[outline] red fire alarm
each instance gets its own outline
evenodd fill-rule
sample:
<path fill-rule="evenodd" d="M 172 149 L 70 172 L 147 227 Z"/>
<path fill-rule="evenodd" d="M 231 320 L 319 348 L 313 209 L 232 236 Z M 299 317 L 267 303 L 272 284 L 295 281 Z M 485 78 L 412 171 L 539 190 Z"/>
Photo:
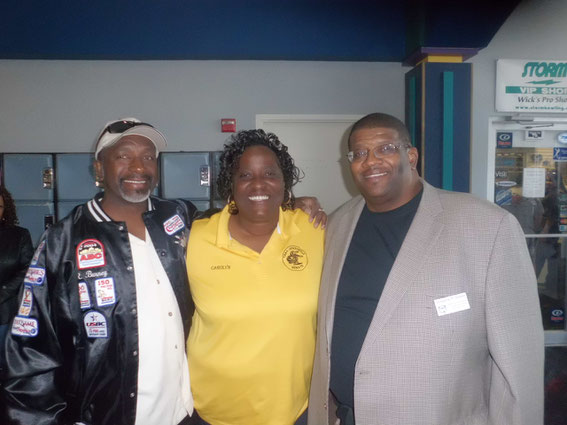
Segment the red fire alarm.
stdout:
<path fill-rule="evenodd" d="M 221 131 L 224 132 L 236 132 L 236 119 L 232 118 L 222 118 L 221 121 Z"/>

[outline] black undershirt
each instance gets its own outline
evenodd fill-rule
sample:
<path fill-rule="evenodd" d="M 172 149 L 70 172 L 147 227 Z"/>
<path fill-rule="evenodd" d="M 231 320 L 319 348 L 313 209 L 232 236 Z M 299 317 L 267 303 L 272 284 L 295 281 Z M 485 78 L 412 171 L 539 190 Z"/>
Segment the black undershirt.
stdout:
<path fill-rule="evenodd" d="M 354 370 L 357 359 L 390 271 L 417 210 L 423 191 L 420 191 L 410 202 L 394 210 L 381 213 L 372 212 L 365 205 L 357 224 L 346 256 L 337 291 L 331 350 L 331 368 L 330 389 L 339 403 L 353 410 L 354 405 Z"/>

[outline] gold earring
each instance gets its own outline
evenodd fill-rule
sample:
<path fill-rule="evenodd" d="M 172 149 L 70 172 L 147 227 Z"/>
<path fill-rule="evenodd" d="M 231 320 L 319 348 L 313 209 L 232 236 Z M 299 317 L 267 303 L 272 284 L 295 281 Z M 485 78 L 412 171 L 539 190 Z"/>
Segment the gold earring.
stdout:
<path fill-rule="evenodd" d="M 239 214 L 238 213 L 239 211 L 234 200 L 232 196 L 232 194 L 230 194 L 227 199 L 228 211 L 231 215 Z"/>

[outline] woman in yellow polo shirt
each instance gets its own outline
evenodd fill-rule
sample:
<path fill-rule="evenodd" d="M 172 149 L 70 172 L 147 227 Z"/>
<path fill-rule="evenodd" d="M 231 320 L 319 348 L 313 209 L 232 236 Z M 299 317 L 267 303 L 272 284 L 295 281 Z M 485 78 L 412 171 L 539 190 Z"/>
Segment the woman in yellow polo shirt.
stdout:
<path fill-rule="evenodd" d="M 300 210 L 293 210 L 294 199 L 291 188 L 299 179 L 299 172 L 287 150 L 275 135 L 261 130 L 248 130 L 234 135 L 221 156 L 221 168 L 218 181 L 219 193 L 230 201 L 223 210 L 209 218 L 195 221 L 192 226 L 188 247 L 187 265 L 191 289 L 196 308 L 188 341 L 188 354 L 192 390 L 196 409 L 205 424 L 218 425 L 290 425 L 306 423 L 306 410 L 314 355 L 317 301 L 323 258 L 324 232 L 310 223 L 308 215 Z"/>

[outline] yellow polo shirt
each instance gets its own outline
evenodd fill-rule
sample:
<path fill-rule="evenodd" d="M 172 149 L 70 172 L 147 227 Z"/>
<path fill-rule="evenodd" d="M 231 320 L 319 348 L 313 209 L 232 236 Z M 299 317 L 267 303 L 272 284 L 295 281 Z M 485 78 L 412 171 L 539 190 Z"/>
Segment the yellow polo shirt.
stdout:
<path fill-rule="evenodd" d="M 228 229 L 229 214 L 226 208 L 209 218 L 195 221 L 192 226 L 187 252 L 187 265 L 191 291 L 196 307 L 188 342 L 188 354 L 191 383 L 195 407 L 202 418 L 213 425 L 291 425 L 306 410 L 314 356 L 317 302 L 323 260 L 324 232 L 319 228 L 315 229 L 302 210 L 280 211 L 278 226 L 260 254 L 231 238 Z"/>

